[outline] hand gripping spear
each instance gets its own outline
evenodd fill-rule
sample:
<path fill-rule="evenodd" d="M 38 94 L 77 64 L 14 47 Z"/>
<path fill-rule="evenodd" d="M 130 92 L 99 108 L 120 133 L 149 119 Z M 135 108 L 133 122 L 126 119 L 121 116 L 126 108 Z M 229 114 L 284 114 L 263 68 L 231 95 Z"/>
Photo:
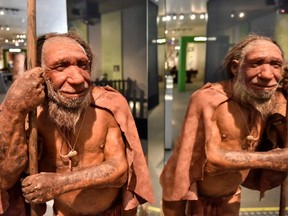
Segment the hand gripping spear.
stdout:
<path fill-rule="evenodd" d="M 31 69 L 37 65 L 36 40 L 37 42 L 36 35 L 36 0 L 27 0 L 27 70 Z M 29 148 L 28 146 L 29 152 L 29 171 L 30 175 L 32 174 L 36 174 L 38 171 L 38 160 L 37 137 L 37 121 L 36 123 L 37 113 L 35 109 L 34 111 L 30 112 L 29 115 Z M 37 216 L 37 212 L 36 209 L 37 205 L 33 204 L 31 204 L 31 216 Z"/>

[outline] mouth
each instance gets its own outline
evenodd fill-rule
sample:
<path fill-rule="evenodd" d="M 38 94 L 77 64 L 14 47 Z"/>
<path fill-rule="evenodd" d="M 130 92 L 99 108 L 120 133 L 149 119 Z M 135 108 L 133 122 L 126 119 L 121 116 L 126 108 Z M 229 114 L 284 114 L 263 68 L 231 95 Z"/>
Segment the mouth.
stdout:
<path fill-rule="evenodd" d="M 86 89 L 83 89 L 75 91 L 76 90 L 67 91 L 63 90 L 59 91 L 60 94 L 67 98 L 81 98 L 85 96 L 86 95 L 87 95 L 89 89 L 88 88 L 84 88 Z"/>
<path fill-rule="evenodd" d="M 254 84 L 254 86 L 256 89 L 263 90 L 275 90 L 273 89 L 277 88 L 278 84 L 277 83 L 275 84 L 271 84 L 267 85 L 263 84 L 264 85 L 258 84 Z"/>

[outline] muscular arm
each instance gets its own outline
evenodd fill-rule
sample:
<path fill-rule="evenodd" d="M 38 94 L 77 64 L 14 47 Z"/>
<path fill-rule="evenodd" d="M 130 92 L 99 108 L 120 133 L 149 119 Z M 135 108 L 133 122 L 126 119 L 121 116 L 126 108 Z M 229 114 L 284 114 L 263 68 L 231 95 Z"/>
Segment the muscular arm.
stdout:
<path fill-rule="evenodd" d="M 42 70 L 41 68 L 35 68 L 28 72 L 22 77 L 16 80 L 12 85 L 7 93 L 5 98 L 0 108 L 0 171 L 0 189 L 5 190 L 11 187 L 15 183 L 26 166 L 28 158 L 25 127 L 25 120 L 27 113 L 35 108 L 43 101 L 44 95 L 43 79 L 41 78 Z"/>
<path fill-rule="evenodd" d="M 118 127 L 109 128 L 106 141 L 105 148 L 105 160 L 99 165 L 93 166 L 77 171 L 73 172 L 69 172 L 59 179 L 63 183 L 63 192 L 66 192 L 87 187 L 92 186 L 100 188 L 107 187 L 121 187 L 126 182 L 127 178 L 127 167 L 128 167 L 125 154 L 125 148 L 120 129 Z"/>
<path fill-rule="evenodd" d="M 206 152 L 208 160 L 206 171 L 213 173 L 234 170 L 248 169 L 263 168 L 284 171 L 288 170 L 288 149 L 281 149 L 277 148 L 266 152 L 255 152 L 244 150 L 236 149 L 238 150 L 227 150 L 221 147 L 221 137 L 217 123 L 217 121 L 212 121 L 212 135 L 210 140 L 208 140 L 206 147 Z"/>
<path fill-rule="evenodd" d="M 113 125 L 108 128 L 106 139 L 104 154 L 105 159 L 101 164 L 88 167 L 84 167 L 71 172 L 70 171 L 63 173 L 42 173 L 30 176 L 24 179 L 22 183 L 23 188 L 22 189 L 25 197 L 28 201 L 36 203 L 44 202 L 65 193 L 76 190 L 91 187 L 99 188 L 112 187 L 118 188 L 123 186 L 127 180 L 127 170 L 128 166 L 125 153 L 125 146 L 119 126 L 113 118 Z M 83 156 L 85 158 L 85 152 Z M 37 190 L 34 190 L 36 186 Z"/>
<path fill-rule="evenodd" d="M 25 128 L 25 114 L 20 114 L 13 110 L 13 102 L 9 99 L 5 99 L 3 103 L 0 108 L 0 163 L 0 189 L 5 190 L 11 187 L 17 180 L 25 168 L 28 160 L 27 154 L 27 150 Z"/>

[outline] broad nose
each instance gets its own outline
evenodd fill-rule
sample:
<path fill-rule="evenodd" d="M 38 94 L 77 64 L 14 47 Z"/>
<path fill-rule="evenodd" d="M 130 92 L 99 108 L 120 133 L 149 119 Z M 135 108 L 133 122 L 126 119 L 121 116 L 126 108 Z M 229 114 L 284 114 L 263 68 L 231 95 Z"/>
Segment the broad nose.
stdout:
<path fill-rule="evenodd" d="M 269 64 L 265 64 L 261 65 L 259 76 L 260 77 L 263 79 L 273 79 L 275 75 L 274 72 L 275 69 Z"/>
<path fill-rule="evenodd" d="M 85 82 L 85 78 L 84 77 L 81 69 L 77 66 L 71 66 L 67 69 L 69 70 L 67 78 L 67 82 L 70 82 L 68 83 L 76 85 L 79 84 L 83 84 L 81 83 Z"/>

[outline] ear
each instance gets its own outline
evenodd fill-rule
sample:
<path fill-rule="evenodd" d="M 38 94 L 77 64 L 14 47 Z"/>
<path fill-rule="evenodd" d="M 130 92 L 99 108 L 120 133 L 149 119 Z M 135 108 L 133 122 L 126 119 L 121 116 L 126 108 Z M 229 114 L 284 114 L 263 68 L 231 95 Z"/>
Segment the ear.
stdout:
<path fill-rule="evenodd" d="M 237 76 L 238 75 L 239 67 L 239 61 L 237 60 L 233 60 L 231 63 L 231 68 L 230 69 L 234 76 Z"/>

